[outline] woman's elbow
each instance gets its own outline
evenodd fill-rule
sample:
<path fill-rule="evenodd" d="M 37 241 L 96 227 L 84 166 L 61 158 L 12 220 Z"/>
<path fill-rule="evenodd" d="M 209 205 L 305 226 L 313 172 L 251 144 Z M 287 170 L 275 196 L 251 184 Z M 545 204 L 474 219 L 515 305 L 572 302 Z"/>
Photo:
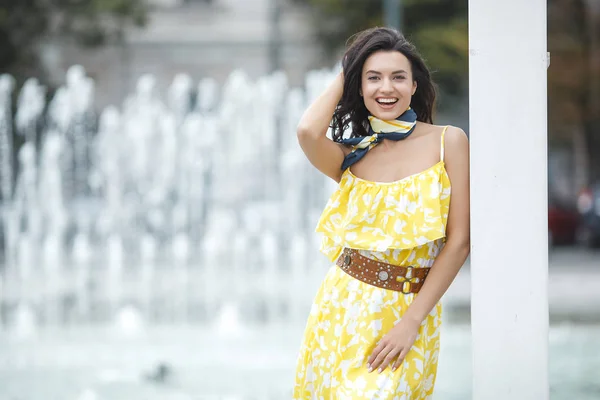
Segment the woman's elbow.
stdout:
<path fill-rule="evenodd" d="M 296 131 L 297 138 L 300 140 L 304 140 L 314 138 L 317 136 L 314 131 L 314 129 L 312 129 L 308 126 L 303 124 L 299 124 Z"/>
<path fill-rule="evenodd" d="M 470 239 L 468 235 L 463 236 L 463 235 L 448 237 L 445 247 L 447 247 L 457 254 L 457 255 L 466 259 L 470 253 L 471 246 Z"/>
<path fill-rule="evenodd" d="M 310 136 L 310 129 L 304 125 L 298 125 L 297 129 L 296 130 L 296 134 L 299 140 L 300 139 L 305 138 Z"/>

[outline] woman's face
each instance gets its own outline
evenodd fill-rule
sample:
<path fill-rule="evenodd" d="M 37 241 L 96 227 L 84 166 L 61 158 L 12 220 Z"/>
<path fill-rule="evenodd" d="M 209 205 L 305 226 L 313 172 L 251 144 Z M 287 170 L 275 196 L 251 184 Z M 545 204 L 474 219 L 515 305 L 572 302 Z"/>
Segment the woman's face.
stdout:
<path fill-rule="evenodd" d="M 410 62 L 403 54 L 397 51 L 377 51 L 369 56 L 363 66 L 361 81 L 361 89 L 360 93 L 367 109 L 373 116 L 383 120 L 394 120 L 410 107 L 411 98 L 417 87 L 416 83 L 413 79 Z"/>

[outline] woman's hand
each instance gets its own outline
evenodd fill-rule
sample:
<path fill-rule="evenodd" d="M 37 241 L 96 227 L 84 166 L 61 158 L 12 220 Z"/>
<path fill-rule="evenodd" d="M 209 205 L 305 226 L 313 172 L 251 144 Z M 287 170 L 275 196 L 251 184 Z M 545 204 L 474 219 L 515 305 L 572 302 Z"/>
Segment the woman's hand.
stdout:
<path fill-rule="evenodd" d="M 403 318 L 382 338 L 369 357 L 367 367 L 370 372 L 377 369 L 380 373 L 387 368 L 388 364 L 392 366 L 392 371 L 394 371 L 399 367 L 414 343 L 418 334 L 420 324 L 416 321 Z"/>

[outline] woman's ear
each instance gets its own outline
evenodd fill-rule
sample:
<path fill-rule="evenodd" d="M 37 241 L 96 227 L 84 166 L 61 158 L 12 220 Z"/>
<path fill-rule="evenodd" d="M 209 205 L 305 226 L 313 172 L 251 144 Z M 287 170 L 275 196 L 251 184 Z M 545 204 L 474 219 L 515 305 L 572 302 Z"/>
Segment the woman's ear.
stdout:
<path fill-rule="evenodd" d="M 413 86 L 412 95 L 414 96 L 415 93 L 417 89 L 417 82 L 415 81 L 413 81 Z"/>

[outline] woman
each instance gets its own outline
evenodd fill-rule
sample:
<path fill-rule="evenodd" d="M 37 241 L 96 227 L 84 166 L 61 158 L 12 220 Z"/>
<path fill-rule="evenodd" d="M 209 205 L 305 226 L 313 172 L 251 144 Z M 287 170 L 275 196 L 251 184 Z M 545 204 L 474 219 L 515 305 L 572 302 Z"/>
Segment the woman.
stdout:
<path fill-rule="evenodd" d="M 345 53 L 342 72 L 307 110 L 299 123 L 298 138 L 303 151 L 316 168 L 339 183 L 319 220 L 317 231 L 323 233 L 322 251 L 335 263 L 327 274 L 316 296 L 308 321 L 297 365 L 294 399 L 431 399 L 438 362 L 441 313 L 440 300 L 469 254 L 469 183 L 468 140 L 461 128 L 434 126 L 432 121 L 436 92 L 427 67 L 413 46 L 397 31 L 386 28 L 375 28 L 360 33 Z M 325 136 L 333 120 L 333 141 Z M 351 128 L 350 138 L 342 137 Z"/>

